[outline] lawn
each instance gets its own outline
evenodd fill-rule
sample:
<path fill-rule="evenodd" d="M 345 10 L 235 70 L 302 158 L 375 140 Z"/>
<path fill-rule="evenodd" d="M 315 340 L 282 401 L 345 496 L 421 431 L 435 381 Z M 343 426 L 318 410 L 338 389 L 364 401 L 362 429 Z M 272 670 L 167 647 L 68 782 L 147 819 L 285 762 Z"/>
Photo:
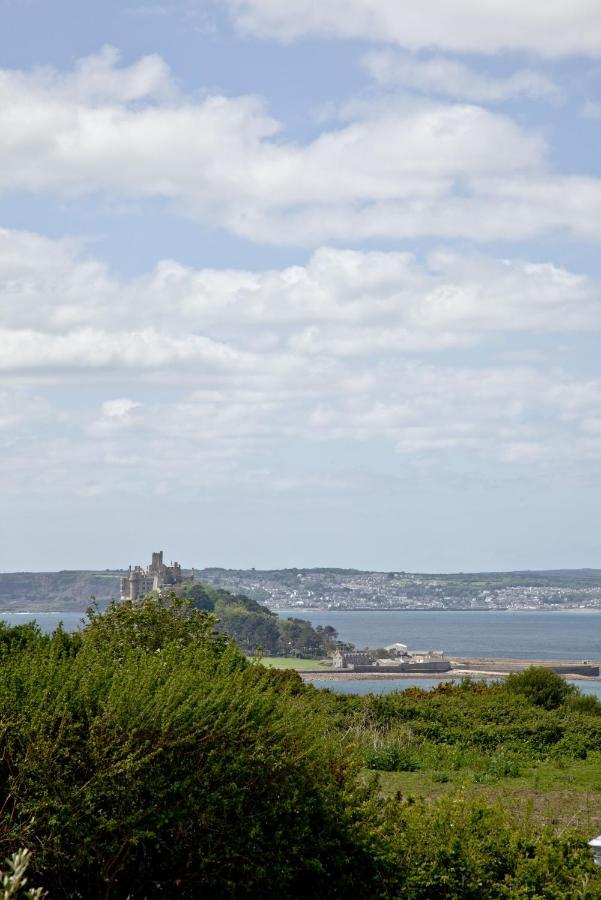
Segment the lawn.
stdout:
<path fill-rule="evenodd" d="M 261 662 L 264 666 L 273 668 L 301 670 L 325 668 L 332 666 L 331 660 L 327 659 L 322 660 L 318 659 L 312 659 L 292 657 L 262 657 Z"/>

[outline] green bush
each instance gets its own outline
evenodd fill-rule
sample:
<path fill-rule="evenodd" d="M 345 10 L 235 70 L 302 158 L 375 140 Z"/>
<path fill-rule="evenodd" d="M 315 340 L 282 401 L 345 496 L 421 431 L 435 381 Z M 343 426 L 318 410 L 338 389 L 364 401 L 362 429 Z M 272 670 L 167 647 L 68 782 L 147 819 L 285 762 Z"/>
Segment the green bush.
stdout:
<path fill-rule="evenodd" d="M 504 778 L 519 777 L 522 773 L 522 769 L 517 760 L 513 757 L 501 752 L 492 755 L 486 758 L 484 765 L 480 770 L 475 772 L 472 780 L 476 783 L 490 784 L 495 783 Z"/>
<path fill-rule="evenodd" d="M 511 673 L 505 683 L 505 689 L 509 692 L 523 695 L 529 702 L 547 709 L 555 709 L 563 704 L 574 690 L 573 686 L 569 685 L 562 677 L 548 668 L 532 666 L 519 673 Z"/>
<path fill-rule="evenodd" d="M 414 690 L 378 698 L 342 697 L 304 685 L 297 673 L 273 671 L 247 659 L 218 629 L 215 617 L 175 597 L 111 605 L 105 614 L 91 609 L 89 624 L 81 635 L 6 634 L 0 674 L 0 859 L 25 848 L 31 851 L 31 881 L 56 898 L 239 898 L 407 898 L 601 898 L 600 881 L 584 836 L 566 832 L 559 835 L 461 794 L 433 801 L 383 800 L 375 773 L 366 778 L 360 766 L 382 771 L 434 770 L 436 781 L 448 780 L 447 772 L 468 768 L 489 780 L 516 775 L 523 762 L 559 753 L 562 759 L 599 747 L 601 720 L 596 711 L 568 702 L 550 709 L 500 685 L 448 685 L 431 693 Z"/>
<path fill-rule="evenodd" d="M 436 783 L 447 783 L 451 780 L 448 774 L 444 772 L 437 772 L 432 775 L 432 781 Z"/>
<path fill-rule="evenodd" d="M 356 785 L 354 764 L 338 739 L 324 737 L 328 725 L 300 694 L 296 700 L 259 666 L 249 666 L 238 650 L 214 632 L 214 621 L 203 612 L 190 612 L 180 600 L 167 603 L 147 600 L 139 606 L 115 605 L 105 614 L 94 613 L 77 654 L 67 655 L 49 640 L 12 655 L 0 669 L 0 843 L 5 856 L 22 846 L 33 849 L 35 878 L 54 897 L 163 897 L 232 896 L 295 897 L 305 893 L 323 896 L 375 896 L 380 878 L 376 837 L 361 817 L 365 791 Z"/>
<path fill-rule="evenodd" d="M 547 829 L 538 832 L 529 821 L 517 822 L 503 808 L 457 794 L 447 796 L 434 803 L 420 800 L 409 803 L 401 800 L 391 801 L 386 808 L 386 830 L 395 853 L 402 882 L 397 897 L 410 900 L 495 900 L 499 898 L 564 899 L 578 897 L 590 900 L 601 897 L 601 883 L 590 853 L 580 836 L 566 831 L 559 836 Z"/>
<path fill-rule="evenodd" d="M 365 754 L 365 766 L 369 769 L 383 771 L 414 771 L 418 769 L 419 765 L 415 757 L 404 747 L 399 746 L 394 743 L 386 743 L 379 747 L 368 750 Z"/>
<path fill-rule="evenodd" d="M 575 692 L 568 697 L 567 704 L 568 708 L 572 711 L 589 715 L 601 716 L 601 701 L 596 697 L 592 695 L 584 695 Z"/>

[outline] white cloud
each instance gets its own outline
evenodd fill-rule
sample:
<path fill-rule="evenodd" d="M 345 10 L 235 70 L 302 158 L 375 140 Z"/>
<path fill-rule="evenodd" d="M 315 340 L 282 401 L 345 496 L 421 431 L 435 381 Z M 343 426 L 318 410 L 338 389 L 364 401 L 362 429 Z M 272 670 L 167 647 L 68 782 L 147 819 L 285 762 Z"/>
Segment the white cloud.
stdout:
<path fill-rule="evenodd" d="M 150 328 L 133 332 L 110 332 L 87 329 L 69 331 L 59 335 L 30 330 L 0 330 L 0 371 L 8 372 L 53 369 L 74 370 L 100 369 L 114 371 L 122 368 L 140 370 L 167 368 L 172 365 L 188 365 L 205 366 L 212 370 L 237 368 L 243 363 L 242 355 L 231 348 L 205 337 L 189 334 L 179 337 L 165 336 Z"/>
<path fill-rule="evenodd" d="M 79 62 L 73 73 L 65 75 L 49 70 L 36 70 L 30 74 L 7 70 L 0 72 L 0 160 L 14 164 L 14 171 L 0 176 L 5 187 L 45 188 L 60 187 L 75 190 L 91 190 L 107 187 L 134 193 L 173 197 L 188 191 L 201 195 L 217 179 L 217 193 L 227 185 L 229 160 L 260 145 L 260 141 L 277 131 L 277 124 L 262 113 L 259 102 L 251 97 L 229 99 L 221 96 L 179 99 L 166 65 L 157 57 L 147 57 L 129 68 L 117 68 L 117 55 L 110 50 Z"/>
<path fill-rule="evenodd" d="M 398 86 L 421 92 L 476 102 L 491 103 L 522 97 L 558 101 L 563 96 L 560 88 L 549 78 L 540 72 L 530 69 L 519 70 L 506 77 L 496 77 L 482 73 L 457 60 L 436 56 L 424 59 L 398 51 L 385 50 L 370 52 L 363 57 L 363 65 L 372 77 L 381 84 Z"/>
<path fill-rule="evenodd" d="M 140 407 L 141 403 L 125 398 L 119 398 L 112 400 L 108 400 L 102 403 L 102 414 L 110 419 L 122 419 L 127 418 L 132 411 Z"/>
<path fill-rule="evenodd" d="M 287 41 L 310 35 L 378 41 L 413 49 L 437 47 L 445 50 L 480 53 L 496 53 L 506 50 L 522 50 L 554 58 L 575 54 L 597 56 L 601 54 L 601 11 L 597 0 L 551 0 L 545 3 L 524 3 L 519 0 L 453 0 L 423 0 L 418 5 L 396 0 L 329 0 L 325 3 L 316 3 L 312 0 L 221 0 L 241 29 L 262 36 Z"/>
<path fill-rule="evenodd" d="M 560 372 L 552 357 L 514 356 L 499 364 L 452 362 L 451 351 L 480 343 L 486 352 L 489 334 L 495 355 L 502 333 L 521 333 L 536 348 L 536 335 L 557 332 L 565 343 L 571 332 L 601 330 L 601 293 L 597 282 L 555 266 L 439 252 L 423 263 L 408 253 L 366 252 L 321 248 L 303 265 L 268 271 L 193 269 L 168 260 L 140 279 L 116 279 L 100 262 L 84 258 L 77 243 L 50 240 L 34 234 L 5 231 L 0 233 L 0 363 L 5 383 L 15 388 L 0 394 L 1 480 L 6 491 L 72 492 L 87 497 L 160 491 L 205 490 L 219 485 L 256 484 L 284 477 L 275 460 L 283 448 L 317 442 L 366 442 L 395 451 L 410 462 L 458 453 L 511 465 L 601 458 L 601 380 Z M 57 408 L 21 392 L 26 383 L 49 388 Z M 80 399 L 74 407 L 59 398 L 65 386 Z M 435 354 L 444 349 L 444 365 Z"/>
<path fill-rule="evenodd" d="M 7 446 L 0 441 L 0 484 L 4 492 L 90 496 L 139 495 L 149 501 L 156 490 L 180 500 L 226 487 L 263 493 L 284 476 L 278 459 L 294 446 L 296 454 L 316 441 L 342 448 L 352 441 L 398 454 L 398 472 L 451 457 L 467 457 L 475 467 L 480 462 L 525 467 L 568 467 L 601 460 L 601 381 L 525 367 L 472 368 L 401 363 L 364 365 L 352 372 L 338 365 L 320 379 L 311 372 L 286 381 L 276 378 L 254 390 L 241 380 L 210 390 L 191 390 L 178 398 L 149 400 L 134 411 L 132 420 L 106 416 L 106 401 L 100 409 L 89 405 L 70 414 L 61 411 L 54 429 L 46 427 L 43 440 L 24 439 Z M 307 487 L 297 471 L 296 482 L 300 493 Z"/>
<path fill-rule="evenodd" d="M 379 104 L 356 106 L 351 120 L 324 131 L 304 145 L 285 140 L 279 123 L 267 115 L 259 99 L 251 97 L 181 96 L 172 83 L 168 70 L 157 57 L 148 57 L 129 67 L 119 69 L 115 52 L 109 50 L 79 63 L 74 72 L 63 76 L 46 70 L 29 73 L 0 71 L 0 188 L 75 192 L 108 191 L 115 195 L 165 198 L 190 217 L 256 241 L 314 246 L 329 241 L 402 238 L 427 235 L 485 240 L 523 239 L 555 230 L 592 240 L 601 239 L 601 181 L 592 177 L 555 175 L 547 168 L 545 142 L 502 115 L 471 105 L 389 98 Z"/>
<path fill-rule="evenodd" d="M 449 349 L 469 346 L 496 332 L 563 333 L 601 329 L 601 288 L 597 282 L 553 265 L 467 256 L 444 250 L 431 255 L 426 265 L 408 253 L 322 248 L 313 253 L 306 265 L 266 271 L 195 269 L 164 260 L 150 273 L 137 279 L 115 280 L 100 262 L 82 257 L 78 245 L 33 234 L 0 230 L 0 368 L 6 372 L 67 369 L 145 372 L 175 367 L 219 375 L 263 372 L 266 363 L 288 372 L 306 358 L 338 359 L 356 355 Z"/>
<path fill-rule="evenodd" d="M 128 103 L 156 98 L 167 99 L 176 95 L 176 90 L 167 65 L 158 54 L 147 55 L 128 67 L 119 67 L 120 55 L 115 47 L 106 46 L 97 54 L 81 59 L 77 64 L 73 72 L 65 75 L 59 75 L 51 69 L 37 71 L 34 76 L 37 82 L 47 79 L 48 88 L 70 99 L 101 104 L 105 102 L 115 102 Z"/>

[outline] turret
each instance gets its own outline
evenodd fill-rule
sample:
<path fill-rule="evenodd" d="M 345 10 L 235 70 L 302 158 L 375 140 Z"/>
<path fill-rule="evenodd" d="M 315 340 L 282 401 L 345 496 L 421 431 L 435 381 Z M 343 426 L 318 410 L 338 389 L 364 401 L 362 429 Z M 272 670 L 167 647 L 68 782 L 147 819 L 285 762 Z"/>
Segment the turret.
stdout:
<path fill-rule="evenodd" d="M 156 573 L 160 571 L 163 566 L 163 551 L 152 552 L 152 559 L 150 567 L 149 567 L 151 572 Z"/>

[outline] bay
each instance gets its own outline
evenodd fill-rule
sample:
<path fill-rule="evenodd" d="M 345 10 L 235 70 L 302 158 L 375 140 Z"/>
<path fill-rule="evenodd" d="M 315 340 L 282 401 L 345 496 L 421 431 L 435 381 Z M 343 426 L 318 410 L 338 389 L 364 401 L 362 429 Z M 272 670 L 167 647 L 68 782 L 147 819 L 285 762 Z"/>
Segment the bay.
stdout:
<path fill-rule="evenodd" d="M 541 659 L 539 658 L 601 660 L 601 613 L 594 611 L 532 611 L 370 610 L 320 610 L 295 608 L 273 610 L 281 616 L 308 619 L 315 625 L 332 625 L 338 632 L 339 639 L 353 643 L 358 647 L 381 647 L 396 642 L 404 643 L 411 649 L 442 649 L 448 655 L 474 657 Z M 438 678 L 388 679 L 354 679 L 346 681 L 323 680 L 311 681 L 316 687 L 327 688 L 335 692 L 352 694 L 387 693 L 415 686 L 430 689 L 440 682 Z M 584 693 L 601 697 L 601 680 L 570 680 Z"/>
<path fill-rule="evenodd" d="M 316 625 L 330 625 L 337 629 L 339 640 L 353 643 L 357 647 L 383 647 L 396 642 L 404 643 L 411 649 L 429 649 L 442 650 L 448 655 L 501 658 L 601 660 L 601 611 L 516 611 L 494 610 L 489 611 L 415 610 L 325 610 L 292 608 L 274 610 L 279 616 L 306 619 Z"/>
<path fill-rule="evenodd" d="M 534 612 L 526 611 L 370 610 L 366 611 L 301 609 L 275 609 L 279 616 L 306 619 L 317 625 L 331 625 L 337 629 L 340 640 L 351 642 L 358 647 L 380 647 L 396 642 L 406 643 L 412 649 L 441 649 L 449 655 L 509 658 L 601 659 L 601 613 L 593 611 L 572 611 Z M 52 632 L 61 620 L 66 631 L 71 631 L 81 627 L 84 612 L 24 612 L 0 612 L 0 618 L 12 626 L 35 620 L 45 633 Z"/>
<path fill-rule="evenodd" d="M 4 612 L 0 611 L 0 620 L 11 626 L 21 625 L 34 621 L 38 624 L 43 633 L 49 634 L 56 629 L 61 621 L 65 631 L 76 631 L 81 627 L 85 614 L 83 611 L 79 612 L 63 611 L 55 612 L 37 612 L 25 611 L 16 613 L 14 612 Z"/>

